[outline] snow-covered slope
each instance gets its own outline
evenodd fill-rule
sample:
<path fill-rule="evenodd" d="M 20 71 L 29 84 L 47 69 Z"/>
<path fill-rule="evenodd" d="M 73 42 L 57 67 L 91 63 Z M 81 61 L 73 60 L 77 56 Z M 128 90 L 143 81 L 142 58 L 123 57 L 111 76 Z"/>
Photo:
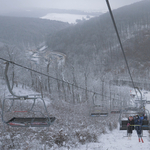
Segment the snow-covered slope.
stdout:
<path fill-rule="evenodd" d="M 132 135 L 131 140 L 128 140 L 128 137 L 124 137 L 126 136 L 126 131 L 119 131 L 119 129 L 115 129 L 117 130 L 113 130 L 112 132 L 108 131 L 108 133 L 104 134 L 102 134 L 99 138 L 99 143 L 91 143 L 84 145 L 83 144 L 80 148 L 72 149 L 75 150 L 130 150 L 149 150 L 150 148 L 150 142 L 149 138 L 148 131 L 144 131 L 144 136 L 146 136 L 147 137 L 143 137 L 144 143 L 138 141 L 138 138 L 135 130 Z"/>

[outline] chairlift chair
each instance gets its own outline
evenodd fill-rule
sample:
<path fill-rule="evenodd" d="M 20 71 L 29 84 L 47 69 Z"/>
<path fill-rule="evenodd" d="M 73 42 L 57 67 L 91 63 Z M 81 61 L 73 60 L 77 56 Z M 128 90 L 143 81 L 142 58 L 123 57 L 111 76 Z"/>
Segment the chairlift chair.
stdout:
<path fill-rule="evenodd" d="M 148 100 L 147 99 L 146 104 L 150 104 L 150 100 Z"/>
<path fill-rule="evenodd" d="M 100 117 L 98 116 L 103 117 L 107 117 L 108 116 L 108 112 L 106 108 L 105 108 L 101 105 L 96 104 L 95 101 L 95 92 L 92 97 L 93 103 L 92 109 L 91 110 L 91 114 L 89 114 L 93 117 Z"/>
<path fill-rule="evenodd" d="M 114 101 L 113 99 L 113 104 L 111 104 L 111 112 L 110 110 L 111 114 L 119 114 L 120 112 L 120 107 L 115 104 L 114 105 Z"/>
<path fill-rule="evenodd" d="M 42 118 L 38 117 L 31 118 L 27 117 L 29 118 L 25 118 L 17 117 L 18 118 L 14 117 L 13 118 L 7 121 L 6 124 L 13 127 L 48 127 L 55 121 L 55 117 L 46 118 Z"/>
<path fill-rule="evenodd" d="M 102 109 L 102 106 L 98 105 L 94 106 L 93 107 L 93 111 L 92 109 L 91 116 L 95 117 L 94 116 L 96 117 L 97 116 L 108 116 L 108 112 L 105 111 L 107 110 Z"/>
<path fill-rule="evenodd" d="M 48 127 L 55 121 L 55 117 L 49 117 L 48 114 L 47 109 L 45 103 L 43 99 L 35 97 L 29 97 L 23 101 L 28 100 L 32 100 L 34 101 L 32 105 L 31 106 L 30 110 L 26 111 L 28 110 L 18 110 L 18 109 L 14 111 L 13 110 L 13 115 L 16 116 L 15 114 L 24 115 L 26 113 L 32 114 L 36 113 L 40 113 L 42 117 L 13 117 L 9 119 L 7 119 L 7 122 L 5 118 L 6 118 L 5 115 L 6 114 L 11 112 L 12 114 L 11 108 L 13 108 L 14 103 L 20 99 L 16 98 L 7 98 L 3 100 L 2 111 L 2 119 L 3 123 L 4 123 L 10 126 L 15 127 L 31 127 L 29 126 L 34 127 Z M 35 107 L 35 101 L 37 100 L 39 101 L 41 99 L 43 101 L 44 107 L 44 108 L 46 115 L 41 111 L 37 110 L 39 111 L 36 111 L 32 109 Z M 10 105 L 9 109 L 5 110 L 5 101 L 9 101 L 7 100 L 12 101 L 11 107 Z M 19 101 L 22 101 L 22 97 L 21 100 Z M 28 99 L 29 98 L 31 99 Z"/>
<path fill-rule="evenodd" d="M 142 126 L 142 130 L 150 130 L 150 125 L 149 120 L 150 122 L 149 118 L 150 114 L 149 116 L 149 111 L 145 109 L 145 111 L 142 110 L 138 108 L 133 108 L 135 107 L 131 108 L 131 106 L 129 109 L 127 108 L 123 110 L 122 111 L 120 114 L 119 120 L 120 126 L 120 130 L 127 130 L 127 128 L 128 120 L 126 119 L 127 120 L 122 119 L 122 116 L 125 115 L 129 116 L 132 115 L 141 115 L 146 114 L 147 118 L 148 119 L 144 119 L 143 122 Z"/>
<path fill-rule="evenodd" d="M 10 126 L 15 127 L 48 127 L 54 122 L 56 118 L 54 117 L 49 117 L 45 102 L 41 97 L 34 95 L 35 96 L 31 96 L 25 95 L 27 96 L 21 96 L 15 95 L 10 87 L 9 79 L 8 78 L 7 73 L 9 65 L 9 62 L 6 63 L 5 72 L 5 77 L 7 86 L 9 91 L 12 95 L 14 97 L 6 98 L 3 100 L 2 111 L 2 119 L 3 123 L 4 123 Z M 45 117 L 14 117 L 9 120 L 6 121 L 4 118 L 6 112 L 10 112 L 11 108 L 12 108 L 15 101 L 19 101 L 17 100 L 23 101 L 28 100 L 32 100 L 34 101 L 32 105 L 30 110 L 28 111 L 19 111 L 21 110 L 17 111 L 17 110 L 14 112 L 18 112 L 22 113 L 26 112 L 31 113 L 35 113 L 39 112 Z M 38 100 L 42 100 L 44 107 L 46 115 L 44 114 L 40 111 L 33 111 L 33 109 L 35 105 L 35 101 L 37 101 Z M 10 100 L 12 102 L 11 105 L 7 111 L 5 111 L 5 102 L 6 100 Z"/>
<path fill-rule="evenodd" d="M 120 110 L 118 109 L 112 109 L 111 112 L 111 114 L 119 114 L 120 112 Z"/>

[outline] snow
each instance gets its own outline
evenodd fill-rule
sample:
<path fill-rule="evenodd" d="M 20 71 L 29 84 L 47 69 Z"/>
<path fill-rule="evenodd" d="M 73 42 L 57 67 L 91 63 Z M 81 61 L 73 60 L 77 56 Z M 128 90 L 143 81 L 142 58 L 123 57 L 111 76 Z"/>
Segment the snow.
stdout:
<path fill-rule="evenodd" d="M 148 150 L 149 148 L 148 132 L 146 131 L 143 133 L 148 137 L 143 137 L 145 143 L 139 143 L 138 138 L 136 132 L 137 131 L 134 131 L 132 136 L 131 140 L 127 140 L 129 139 L 126 137 L 122 137 L 126 135 L 126 131 L 122 131 L 114 130 L 112 133 L 111 132 L 107 138 L 107 135 L 104 135 L 100 138 L 102 138 L 104 142 L 102 142 L 103 144 L 104 145 L 102 150 L 104 149 L 119 150 L 125 150 L 131 148 L 129 149 L 136 150 L 140 150 L 145 149 L 145 150 L 147 149 Z M 105 144 L 108 143 L 110 144 Z"/>
<path fill-rule="evenodd" d="M 38 50 L 41 51 L 45 50 L 48 46 L 45 45 L 43 46 Z"/>
<path fill-rule="evenodd" d="M 144 143 L 139 142 L 135 130 L 132 135 L 131 140 L 128 140 L 128 138 L 123 136 L 126 136 L 126 131 L 120 131 L 117 129 L 110 132 L 110 131 L 106 134 L 102 134 L 99 139 L 99 143 L 92 143 L 85 145 L 81 146 L 80 149 L 81 150 L 125 150 L 129 149 L 134 150 L 148 150 L 150 146 L 149 140 L 148 133 L 146 130 L 143 135 L 147 137 L 143 137 L 144 141 Z M 79 148 L 75 148 L 77 149 L 72 149 L 75 150 L 79 150 Z"/>
<path fill-rule="evenodd" d="M 78 143 L 75 145 L 77 145 L 76 148 L 73 148 L 72 146 L 71 150 L 129 150 L 127 149 L 136 150 L 149 150 L 150 148 L 150 140 L 148 131 L 143 131 L 144 138 L 143 136 L 144 143 L 138 141 L 138 138 L 135 130 L 134 130 L 130 141 L 127 136 L 126 138 L 126 131 L 121 131 L 119 130 L 119 126 L 118 124 L 118 129 L 111 131 L 107 129 L 105 134 L 101 134 L 98 139 L 98 142 L 92 143 L 87 143 L 83 145 L 82 145 Z M 45 148 L 51 150 L 68 150 L 68 148 L 64 147 L 59 147 L 55 144 L 52 148 L 47 147 L 47 145 L 40 144 L 38 140 L 33 139 L 33 141 L 30 146 L 33 150 L 38 148 L 45 149 Z M 36 93 L 31 89 L 27 87 L 25 88 L 27 89 L 23 89 L 20 87 L 15 87 L 14 92 L 14 93 L 22 95 L 34 94 L 39 94 L 37 93 Z M 6 86 L 2 80 L 0 79 L 1 86 L 1 90 L 0 95 L 1 93 L 1 96 L 4 91 L 5 95 L 8 95 L 9 93 Z M 141 92 L 144 93 L 148 100 L 150 97 L 150 92 L 146 91 Z M 146 107 L 149 111 L 150 109 L 150 105 L 148 104 L 147 103 Z M 9 135 L 5 135 L 7 136 L 6 139 L 10 139 L 10 137 Z M 85 138 L 81 136 L 80 139 Z M 28 141 L 26 141 L 26 143 L 31 143 Z M 19 133 L 18 138 L 20 135 Z M 36 137 L 36 132 L 35 135 Z M 0 143 L 1 145 L 1 141 Z M 64 144 L 65 146 L 65 143 Z"/>
<path fill-rule="evenodd" d="M 127 149 L 136 150 L 149 150 L 150 144 L 148 133 L 148 131 L 144 131 L 143 133 L 144 137 L 143 136 L 144 143 L 138 141 L 138 137 L 137 136 L 136 131 L 133 131 L 133 133 L 130 141 L 128 138 L 127 136 L 126 138 L 126 131 L 119 131 L 119 129 L 116 129 L 112 131 L 107 131 L 107 133 L 106 134 L 102 134 L 99 138 L 99 142 L 95 143 L 88 143 L 84 145 L 79 145 L 75 148 L 72 148 L 72 150 L 129 150 Z M 55 146 L 54 146 L 51 150 L 53 150 L 55 148 L 55 150 L 69 150 L 66 148 L 59 148 Z"/>
<path fill-rule="evenodd" d="M 90 16 L 89 14 L 87 18 L 87 15 L 83 15 L 69 14 L 62 14 L 54 13 L 50 13 L 45 16 L 41 17 L 43 19 L 55 20 L 65 22 L 69 22 L 67 23 L 73 24 L 78 23 L 76 21 L 77 19 L 82 20 L 84 19 L 87 20 L 95 16 Z"/>

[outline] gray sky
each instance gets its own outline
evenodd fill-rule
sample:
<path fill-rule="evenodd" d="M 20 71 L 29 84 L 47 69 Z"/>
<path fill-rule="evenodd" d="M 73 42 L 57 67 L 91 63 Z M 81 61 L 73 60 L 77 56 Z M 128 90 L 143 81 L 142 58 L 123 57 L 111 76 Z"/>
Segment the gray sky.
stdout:
<path fill-rule="evenodd" d="M 0 9 L 4 9 L 8 10 L 9 9 L 14 9 L 26 7 L 34 7 L 51 8 L 67 9 L 71 9 L 88 10 L 96 10 L 107 9 L 106 0 L 0 0 Z M 112 8 L 113 9 L 126 5 L 136 2 L 140 1 L 142 0 L 109 0 L 110 4 Z"/>

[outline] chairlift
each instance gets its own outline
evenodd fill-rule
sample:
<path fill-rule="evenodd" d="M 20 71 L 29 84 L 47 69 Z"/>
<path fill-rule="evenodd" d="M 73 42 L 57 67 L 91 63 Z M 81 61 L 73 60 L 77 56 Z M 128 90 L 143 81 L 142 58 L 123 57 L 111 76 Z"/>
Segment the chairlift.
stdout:
<path fill-rule="evenodd" d="M 107 117 L 108 116 L 108 112 L 106 108 L 105 109 L 103 105 L 99 105 L 95 103 L 95 98 L 96 100 L 95 92 L 92 97 L 93 103 L 92 109 L 91 110 L 91 114 L 89 114 L 93 117 L 100 117 L 98 116 L 103 117 Z"/>
<path fill-rule="evenodd" d="M 118 105 L 114 104 L 114 98 L 113 101 L 111 105 L 111 112 L 110 110 L 111 114 L 119 114 L 120 112 L 120 107 Z"/>
<path fill-rule="evenodd" d="M 50 117 L 48 114 L 48 113 L 45 102 L 43 98 L 36 95 L 28 96 L 30 95 L 22 96 L 15 95 L 10 87 L 10 85 L 9 80 L 7 75 L 9 64 L 9 62 L 6 62 L 5 73 L 6 84 L 7 84 L 9 92 L 10 92 L 13 97 L 6 98 L 3 100 L 2 111 L 2 119 L 3 123 L 4 123 L 10 126 L 15 127 L 48 127 L 54 122 L 56 118 L 54 117 Z M 26 112 L 31 114 L 32 113 L 41 113 L 42 115 L 42 117 L 14 117 L 6 121 L 5 116 L 6 113 L 10 112 L 16 100 L 17 102 L 18 100 L 23 102 L 28 100 L 32 100 L 33 101 L 33 105 L 32 103 L 30 110 L 26 111 L 27 110 L 15 110 L 14 113 L 26 113 Z M 39 101 L 40 99 L 43 103 L 45 112 L 43 115 L 42 111 L 34 111 L 33 109 L 35 106 L 36 101 Z M 10 104 L 9 110 L 8 108 L 6 112 L 5 103 L 7 100 L 11 101 L 11 106 Z"/>
<path fill-rule="evenodd" d="M 145 109 L 146 110 L 144 110 L 140 108 L 130 107 L 131 108 L 127 108 L 121 111 L 119 119 L 120 126 L 120 130 L 127 130 L 128 119 L 127 118 L 131 115 L 133 116 L 138 115 L 146 115 L 147 117 L 148 118 L 144 118 L 142 126 L 142 130 L 150 130 L 150 125 L 149 120 L 150 122 L 149 116 L 150 118 L 149 111 Z M 124 115 L 126 118 L 126 119 L 122 118 Z"/>
<path fill-rule="evenodd" d="M 148 100 L 147 99 L 146 104 L 150 104 L 150 100 Z"/>
<path fill-rule="evenodd" d="M 112 109 L 111 112 L 111 114 L 119 114 L 120 112 L 120 110 L 118 109 Z"/>

